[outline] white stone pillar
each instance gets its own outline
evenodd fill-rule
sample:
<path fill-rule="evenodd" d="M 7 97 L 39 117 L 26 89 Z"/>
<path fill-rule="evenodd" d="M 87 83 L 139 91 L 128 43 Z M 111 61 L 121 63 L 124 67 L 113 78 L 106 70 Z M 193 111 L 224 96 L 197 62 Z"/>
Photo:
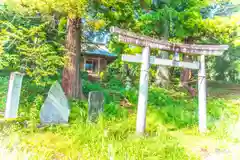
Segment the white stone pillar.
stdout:
<path fill-rule="evenodd" d="M 199 118 L 199 129 L 200 133 L 203 133 L 207 131 L 207 118 L 206 111 L 207 113 L 206 104 L 206 78 L 205 61 L 205 57 L 206 56 L 202 55 L 200 57 L 200 67 L 198 75 L 198 100 L 199 110 L 198 114 Z"/>
<path fill-rule="evenodd" d="M 98 75 L 100 75 L 100 64 L 101 66 L 100 60 L 101 60 L 99 56 L 98 58 Z"/>
<path fill-rule="evenodd" d="M 6 107 L 5 112 L 5 118 L 17 118 L 18 106 L 19 108 L 20 94 L 22 85 L 22 81 L 24 74 L 17 72 L 12 72 L 10 76 L 8 91 Z"/>
<path fill-rule="evenodd" d="M 143 50 L 142 55 L 142 63 L 140 77 L 139 95 L 138 100 L 138 106 L 137 117 L 136 130 L 137 134 L 141 135 L 144 134 L 146 123 L 146 113 L 147 109 L 148 91 L 148 85 L 149 73 L 148 73 L 150 65 L 150 49 L 149 47 L 145 47 Z"/>
<path fill-rule="evenodd" d="M 83 71 L 86 71 L 86 67 L 85 69 L 86 65 L 86 58 L 84 56 L 84 60 Z"/>

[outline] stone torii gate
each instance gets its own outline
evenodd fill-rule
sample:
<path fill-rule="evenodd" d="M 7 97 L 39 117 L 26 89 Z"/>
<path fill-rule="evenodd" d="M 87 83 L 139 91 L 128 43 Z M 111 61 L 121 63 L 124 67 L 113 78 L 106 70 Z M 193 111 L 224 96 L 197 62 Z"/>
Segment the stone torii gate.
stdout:
<path fill-rule="evenodd" d="M 111 27 L 110 31 L 119 35 L 119 41 L 121 42 L 144 47 L 141 55 L 123 55 L 122 58 L 123 61 L 130 62 L 142 63 L 141 68 L 140 81 L 138 103 L 137 119 L 136 126 L 136 130 L 137 134 L 143 134 L 145 129 L 146 121 L 146 116 L 148 93 L 148 82 L 149 76 L 148 72 L 149 70 L 150 64 L 186 68 L 198 70 L 198 108 L 199 130 L 202 133 L 206 132 L 207 128 L 206 102 L 206 79 L 205 60 L 205 56 L 221 56 L 224 51 L 228 49 L 228 45 L 205 45 L 187 44 L 183 44 L 171 43 L 167 41 L 154 39 L 150 37 L 136 34 L 125 30 L 120 29 L 116 27 Z M 161 50 L 175 52 L 175 57 L 173 60 L 156 58 L 155 56 L 150 56 L 150 48 L 160 49 Z M 185 62 L 179 61 L 178 53 L 181 53 L 191 55 L 200 56 L 199 61 L 191 63 L 192 62 Z"/>

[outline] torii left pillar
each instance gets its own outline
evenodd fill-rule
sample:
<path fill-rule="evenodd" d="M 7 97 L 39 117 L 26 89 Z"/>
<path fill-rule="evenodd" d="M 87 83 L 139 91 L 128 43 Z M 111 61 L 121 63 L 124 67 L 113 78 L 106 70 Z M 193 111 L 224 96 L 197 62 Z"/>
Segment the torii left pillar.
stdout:
<path fill-rule="evenodd" d="M 142 61 L 140 77 L 139 93 L 138 100 L 137 118 L 136 126 L 136 130 L 137 134 L 141 135 L 144 134 L 146 123 L 146 113 L 147 109 L 148 93 L 148 83 L 149 75 L 150 59 L 150 49 L 149 47 L 145 47 L 142 52 Z"/>

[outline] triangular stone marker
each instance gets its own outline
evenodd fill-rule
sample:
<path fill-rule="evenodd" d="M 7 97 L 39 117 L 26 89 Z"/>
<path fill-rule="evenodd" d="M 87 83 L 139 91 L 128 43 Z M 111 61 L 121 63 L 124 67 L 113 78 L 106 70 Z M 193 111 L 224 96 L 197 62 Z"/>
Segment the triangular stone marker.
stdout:
<path fill-rule="evenodd" d="M 52 85 L 48 93 L 48 95 L 40 111 L 40 118 L 41 124 L 51 124 L 68 123 L 69 116 L 70 112 L 70 110 L 67 98 L 64 93 L 63 89 L 62 88 L 58 82 L 56 82 L 56 83 Z"/>

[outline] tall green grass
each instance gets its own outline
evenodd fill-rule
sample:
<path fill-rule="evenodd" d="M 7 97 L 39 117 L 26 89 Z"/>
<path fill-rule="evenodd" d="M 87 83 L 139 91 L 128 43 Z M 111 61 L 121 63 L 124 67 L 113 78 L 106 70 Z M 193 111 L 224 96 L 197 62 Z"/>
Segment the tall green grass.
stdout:
<path fill-rule="evenodd" d="M 134 159 L 138 160 L 147 159 L 165 160 L 184 159 L 199 159 L 196 156 L 189 154 L 185 151 L 184 147 L 179 144 L 177 139 L 170 135 L 167 130 L 160 122 L 157 117 L 152 116 L 147 119 L 147 128 L 146 135 L 142 137 L 135 136 L 135 124 L 136 114 L 128 114 L 125 109 L 121 109 L 120 106 L 117 107 L 114 116 L 108 111 L 111 107 L 107 105 L 106 110 L 99 119 L 98 123 L 95 124 L 87 123 L 87 104 L 83 102 L 72 102 L 72 110 L 70 118 L 70 124 L 67 126 L 55 125 L 40 129 L 33 127 L 23 128 L 19 131 L 16 130 L 20 128 L 14 128 L 15 134 L 18 133 L 19 140 L 17 146 L 19 151 L 23 150 L 38 156 L 33 159 L 76 159 L 112 159 Z M 12 148 L 17 143 L 13 143 L 8 147 Z"/>
<path fill-rule="evenodd" d="M 71 101 L 71 113 L 69 121 L 69 125 L 54 125 L 42 128 L 38 128 L 39 120 L 39 110 L 45 99 L 48 88 L 38 87 L 25 80 L 23 85 L 19 112 L 19 116 L 24 118 L 24 120 L 12 123 L 5 123 L 0 125 L 3 136 L 16 135 L 18 140 L 15 142 L 11 137 L 5 138 L 6 148 L 13 148 L 17 151 L 27 153 L 30 159 L 101 159 L 128 160 L 132 159 L 140 160 L 144 159 L 155 160 L 173 160 L 198 159 L 200 158 L 186 150 L 180 142 L 181 137 L 173 136 L 170 132 L 188 130 L 187 134 L 199 135 L 196 131 L 198 120 L 197 114 L 198 110 L 197 100 L 189 98 L 184 93 L 177 93 L 172 90 L 166 90 L 154 87 L 149 88 L 149 102 L 147 114 L 146 134 L 142 137 L 135 136 L 136 112 L 137 100 L 138 94 L 137 89 L 126 91 L 120 85 L 92 83 L 88 82 L 84 83 L 85 94 L 93 90 L 99 90 L 104 91 L 104 95 L 107 100 L 104 108 L 104 112 L 100 117 L 97 123 L 92 124 L 87 122 L 87 102 Z M 219 138 L 225 138 L 229 136 L 228 128 L 230 123 L 234 123 L 238 118 L 240 112 L 238 105 L 229 102 L 223 99 L 214 99 L 208 98 L 208 126 L 210 130 L 210 135 Z M 114 100 L 111 94 L 112 90 L 118 90 L 120 95 L 120 100 L 125 97 L 133 105 L 129 107 L 120 106 L 119 100 Z M 109 88 L 103 87 L 108 86 Z"/>
<path fill-rule="evenodd" d="M 0 111 L 3 111 L 5 107 L 6 103 L 7 94 L 8 88 L 8 78 L 10 78 L 6 76 L 2 77 L 4 76 L 0 76 Z"/>

